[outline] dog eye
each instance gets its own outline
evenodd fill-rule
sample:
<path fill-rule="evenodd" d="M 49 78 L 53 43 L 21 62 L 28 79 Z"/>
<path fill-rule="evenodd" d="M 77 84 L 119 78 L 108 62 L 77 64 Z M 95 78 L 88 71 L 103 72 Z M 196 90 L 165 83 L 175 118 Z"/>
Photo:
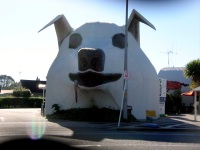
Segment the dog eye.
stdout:
<path fill-rule="evenodd" d="M 69 43 L 69 48 L 75 49 L 76 48 L 81 45 L 82 41 L 82 38 L 80 34 L 73 34 L 70 36 Z"/>
<path fill-rule="evenodd" d="M 115 46 L 120 48 L 124 48 L 125 46 L 125 35 L 122 33 L 118 33 L 120 34 L 115 34 L 112 39 L 112 44 Z"/>

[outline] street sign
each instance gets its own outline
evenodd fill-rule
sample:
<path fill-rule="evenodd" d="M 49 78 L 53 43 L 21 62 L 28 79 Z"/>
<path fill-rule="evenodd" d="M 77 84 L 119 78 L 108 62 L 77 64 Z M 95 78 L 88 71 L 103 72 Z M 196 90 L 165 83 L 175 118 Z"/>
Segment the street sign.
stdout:
<path fill-rule="evenodd" d="M 128 71 L 125 70 L 124 75 L 124 79 L 127 80 L 129 79 L 129 75 Z"/>

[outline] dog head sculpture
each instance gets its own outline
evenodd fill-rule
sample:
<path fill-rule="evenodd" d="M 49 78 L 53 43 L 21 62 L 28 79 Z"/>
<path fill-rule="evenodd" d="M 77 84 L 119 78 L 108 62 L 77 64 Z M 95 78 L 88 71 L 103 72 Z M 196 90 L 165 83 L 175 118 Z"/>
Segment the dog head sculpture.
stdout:
<path fill-rule="evenodd" d="M 59 49 L 58 54 L 51 66 L 48 72 L 47 77 L 46 93 L 45 114 L 51 114 L 52 112 L 51 106 L 56 103 L 60 105 L 62 109 L 77 107 L 89 107 L 93 105 L 100 107 L 108 107 L 116 109 L 120 109 L 123 87 L 124 62 L 125 38 L 125 26 L 119 26 L 113 23 L 94 22 L 86 23 L 74 30 L 70 25 L 64 15 L 59 15 L 38 32 L 53 24 L 54 24 L 57 36 Z M 137 94 L 141 89 L 144 93 L 147 89 L 140 88 L 140 84 L 146 80 L 149 80 L 141 86 L 156 86 L 157 74 L 152 64 L 140 48 L 139 22 L 142 22 L 155 29 L 153 25 L 135 10 L 133 10 L 128 20 L 128 40 L 127 44 L 128 50 L 128 70 L 130 74 L 129 85 L 129 98 L 132 100 L 136 91 L 136 101 L 130 101 L 128 104 L 132 106 L 138 103 L 140 105 L 146 105 L 146 100 L 140 100 L 147 98 Z M 146 94 L 150 99 L 157 99 L 155 92 L 157 88 L 150 90 L 153 94 Z M 152 102 L 147 103 L 149 108 L 154 109 L 155 105 L 158 106 L 155 100 Z M 140 111 L 144 111 L 143 107 Z M 141 113 L 144 117 L 144 112 Z M 143 69 L 148 68 L 147 71 Z"/>

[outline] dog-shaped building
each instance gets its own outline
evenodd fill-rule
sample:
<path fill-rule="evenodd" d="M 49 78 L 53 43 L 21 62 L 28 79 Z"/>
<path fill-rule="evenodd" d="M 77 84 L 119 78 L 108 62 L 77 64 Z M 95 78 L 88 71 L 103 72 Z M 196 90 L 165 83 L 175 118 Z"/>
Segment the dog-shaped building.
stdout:
<path fill-rule="evenodd" d="M 125 35 L 125 26 L 119 26 L 113 23 L 97 22 L 86 23 L 74 30 L 70 25 L 64 15 L 58 15 L 58 16 L 40 30 L 40 31 L 49 26 L 54 24 L 57 36 L 59 49 L 58 53 L 49 70 L 47 76 L 45 110 L 45 115 L 53 113 L 52 104 L 58 104 L 62 110 L 72 108 L 88 108 L 92 106 L 96 106 L 100 108 L 104 107 L 119 110 L 122 102 L 124 81 L 124 67 Z M 132 115 L 138 119 L 146 119 L 146 110 L 155 110 L 158 118 L 159 102 L 159 88 L 158 77 L 153 65 L 144 53 L 140 48 L 140 39 L 139 22 L 142 22 L 155 29 L 153 25 L 135 10 L 133 10 L 128 20 L 127 26 L 128 30 L 127 35 L 127 64 L 129 76 L 128 79 L 128 86 L 127 105 L 132 107 Z"/>

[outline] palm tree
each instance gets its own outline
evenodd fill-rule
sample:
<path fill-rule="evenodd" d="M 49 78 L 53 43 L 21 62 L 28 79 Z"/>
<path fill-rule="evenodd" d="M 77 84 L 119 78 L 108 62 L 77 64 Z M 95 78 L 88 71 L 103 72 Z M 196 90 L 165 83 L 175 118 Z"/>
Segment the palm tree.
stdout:
<path fill-rule="evenodd" d="M 193 60 L 186 64 L 186 66 L 184 70 L 184 75 L 186 78 L 190 78 L 193 80 L 191 81 L 195 83 L 196 88 L 198 86 L 200 86 L 200 59 L 196 59 L 198 60 Z"/>

